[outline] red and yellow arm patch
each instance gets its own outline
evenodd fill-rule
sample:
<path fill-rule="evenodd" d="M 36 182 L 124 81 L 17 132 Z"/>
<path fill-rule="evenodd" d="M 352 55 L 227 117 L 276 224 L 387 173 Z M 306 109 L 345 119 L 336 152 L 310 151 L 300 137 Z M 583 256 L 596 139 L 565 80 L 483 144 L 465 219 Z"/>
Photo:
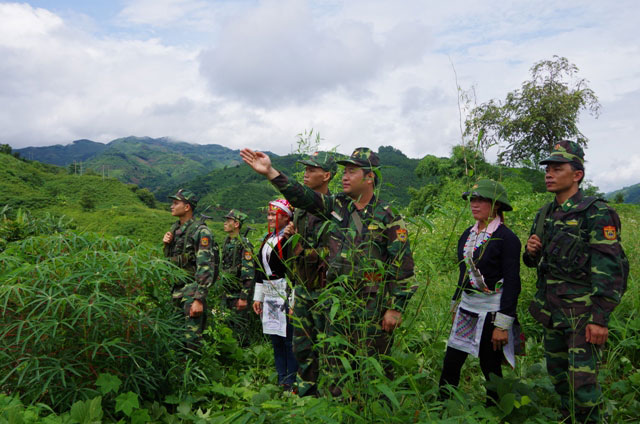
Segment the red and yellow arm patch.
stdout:
<path fill-rule="evenodd" d="M 603 234 L 605 239 L 610 240 L 616 240 L 617 236 L 617 231 L 615 226 L 605 226 L 603 229 Z"/>
<path fill-rule="evenodd" d="M 406 242 L 407 238 L 407 230 L 404 228 L 398 228 L 396 231 L 397 239 L 402 242 Z"/>
<path fill-rule="evenodd" d="M 200 243 L 201 247 L 205 247 L 205 248 L 209 246 L 210 242 L 210 240 L 208 236 L 204 236 L 200 239 Z"/>
<path fill-rule="evenodd" d="M 249 261 L 252 260 L 252 255 L 251 251 L 246 251 L 245 250 L 244 255 L 245 260 Z"/>

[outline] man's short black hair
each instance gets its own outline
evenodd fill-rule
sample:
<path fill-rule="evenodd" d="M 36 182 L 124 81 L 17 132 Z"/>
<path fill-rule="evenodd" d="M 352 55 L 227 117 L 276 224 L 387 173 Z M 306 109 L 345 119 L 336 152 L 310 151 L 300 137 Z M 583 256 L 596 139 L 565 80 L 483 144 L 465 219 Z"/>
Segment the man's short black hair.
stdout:
<path fill-rule="evenodd" d="M 578 171 L 579 170 L 583 172 L 583 176 L 581 178 L 578 182 L 578 185 L 580 185 L 584 179 L 585 175 L 585 171 L 584 167 L 577 164 L 573 162 L 569 162 L 570 165 L 572 170 L 574 171 Z"/>

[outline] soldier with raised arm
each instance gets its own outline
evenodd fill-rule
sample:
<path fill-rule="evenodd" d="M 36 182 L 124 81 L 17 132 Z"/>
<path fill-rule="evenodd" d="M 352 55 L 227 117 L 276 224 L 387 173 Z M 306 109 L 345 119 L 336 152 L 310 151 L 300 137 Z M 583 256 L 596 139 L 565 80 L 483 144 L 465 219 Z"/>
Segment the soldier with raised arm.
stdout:
<path fill-rule="evenodd" d="M 241 152 L 242 159 L 257 172 L 263 175 L 296 207 L 304 209 L 327 222 L 329 234 L 326 278 L 329 286 L 340 287 L 343 294 L 356 296 L 361 309 L 354 312 L 358 317 L 329 320 L 326 330 L 329 336 L 340 334 L 353 346 L 366 346 L 369 355 L 388 354 L 393 341 L 392 332 L 400 325 L 407 302 L 416 289 L 412 282 L 414 265 L 405 222 L 387 203 L 378 198 L 376 191 L 380 163 L 377 154 L 364 147 L 355 150 L 349 158 L 338 162 L 345 167 L 342 180 L 343 192 L 335 195 L 322 194 L 292 180 L 272 167 L 270 159 L 266 154 L 245 148 Z M 333 395 L 339 395 L 342 390 L 338 387 L 331 387 Z"/>
<path fill-rule="evenodd" d="M 326 278 L 329 234 L 325 221 L 303 209 L 296 209 L 291 224 L 294 233 L 298 234 L 297 242 L 293 248 L 293 274 L 295 281 L 294 330 L 293 349 L 299 364 L 299 384 L 298 395 L 303 396 L 317 395 L 317 382 L 320 370 L 320 359 L 321 345 L 318 341 L 318 334 L 326 332 L 326 312 L 318 301 L 326 284 Z M 326 152 L 316 152 L 310 158 L 297 161 L 305 166 L 303 181 L 305 186 L 321 194 L 330 195 L 329 184 L 332 178 L 336 175 L 337 167 L 333 154 Z"/>
<path fill-rule="evenodd" d="M 544 326 L 544 346 L 548 372 L 561 399 L 561 412 L 565 420 L 572 416 L 579 422 L 601 422 L 602 392 L 597 380 L 597 364 L 601 348 L 607 342 L 609 317 L 625 292 L 629 266 L 620 242 L 620 220 L 616 211 L 599 198 L 584 195 L 579 186 L 584 177 L 584 152 L 578 143 L 564 140 L 556 144 L 551 155 L 539 163 L 546 166 L 545 183 L 548 191 L 555 194 L 555 200 L 540 209 L 535 218 L 523 258 L 525 265 L 538 268 L 537 292 L 529 308 L 533 317 Z"/>

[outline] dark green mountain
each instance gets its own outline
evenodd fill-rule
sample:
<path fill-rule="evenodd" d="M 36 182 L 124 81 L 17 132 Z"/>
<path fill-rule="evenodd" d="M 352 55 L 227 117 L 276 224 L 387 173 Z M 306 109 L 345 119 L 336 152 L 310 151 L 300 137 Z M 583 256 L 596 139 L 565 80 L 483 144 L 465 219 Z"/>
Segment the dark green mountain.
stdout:
<path fill-rule="evenodd" d="M 146 137 L 127 137 L 114 140 L 105 145 L 88 140 L 78 140 L 67 146 L 33 147 L 16 150 L 22 157 L 62 166 L 73 166 L 73 173 L 86 172 L 114 177 L 124 182 L 132 183 L 150 190 L 160 199 L 164 199 L 170 191 L 169 187 L 180 185 L 189 180 L 223 166 L 237 164 L 239 159 L 238 151 L 214 144 L 206 145 L 191 144 L 164 138 L 157 139 Z"/>
<path fill-rule="evenodd" d="M 232 208 L 236 208 L 248 213 L 250 217 L 259 221 L 264 219 L 264 209 L 268 202 L 279 194 L 265 179 L 243 164 L 239 164 L 214 170 L 205 175 L 200 176 L 185 184 L 183 188 L 187 188 L 202 196 L 200 210 L 209 207 L 206 214 L 212 216 L 216 219 L 220 219 Z M 421 160 L 409 158 L 398 150 L 390 146 L 382 146 L 378 152 L 382 166 L 381 198 L 401 207 L 407 206 L 411 199 L 408 187 L 420 187 L 420 181 L 415 174 L 415 168 Z M 301 181 L 304 166 L 295 162 L 302 157 L 294 154 L 278 157 L 274 155 L 271 156 L 274 167 L 280 171 Z M 340 172 L 332 181 L 330 189 L 334 192 L 342 191 L 340 180 L 341 176 Z M 177 185 L 172 188 L 177 191 Z"/>
<path fill-rule="evenodd" d="M 107 145 L 89 140 L 83 139 L 74 141 L 68 145 L 58 145 L 42 147 L 30 147 L 13 150 L 21 155 L 20 156 L 27 159 L 60 166 L 64 166 L 76 162 L 84 162 L 98 155 L 107 148 Z"/>
<path fill-rule="evenodd" d="M 622 188 L 622 189 L 611 192 L 606 194 L 606 199 L 614 201 L 619 193 L 623 196 L 624 203 L 640 204 L 640 183 L 634 185 Z"/>

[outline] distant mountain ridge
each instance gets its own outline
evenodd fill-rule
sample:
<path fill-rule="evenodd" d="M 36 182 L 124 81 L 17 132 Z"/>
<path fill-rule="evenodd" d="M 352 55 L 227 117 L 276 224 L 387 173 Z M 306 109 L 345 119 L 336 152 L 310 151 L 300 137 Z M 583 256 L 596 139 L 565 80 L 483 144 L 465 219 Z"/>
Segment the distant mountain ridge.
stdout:
<path fill-rule="evenodd" d="M 28 147 L 20 149 L 14 149 L 14 151 L 19 153 L 21 157 L 31 160 L 35 160 L 41 162 L 61 166 L 65 166 L 74 162 L 84 162 L 94 157 L 99 154 L 107 148 L 106 144 L 86 139 L 74 140 L 71 144 L 65 145 L 58 145 L 39 147 Z"/>
<path fill-rule="evenodd" d="M 113 140 L 106 144 L 99 143 L 89 140 L 77 140 L 66 146 L 59 145 L 43 147 L 29 147 L 15 150 L 23 157 L 41 162 L 63 166 L 73 166 L 73 173 L 89 171 L 114 177 L 124 182 L 136 184 L 149 189 L 159 198 L 164 198 L 170 191 L 167 187 L 179 185 L 214 169 L 239 164 L 239 151 L 215 144 L 201 145 L 165 138 L 137 137 L 131 136 Z"/>
<path fill-rule="evenodd" d="M 629 186 L 606 194 L 606 200 L 614 200 L 617 194 L 620 193 L 623 195 L 624 203 L 629 203 L 640 204 L 640 183 Z"/>

